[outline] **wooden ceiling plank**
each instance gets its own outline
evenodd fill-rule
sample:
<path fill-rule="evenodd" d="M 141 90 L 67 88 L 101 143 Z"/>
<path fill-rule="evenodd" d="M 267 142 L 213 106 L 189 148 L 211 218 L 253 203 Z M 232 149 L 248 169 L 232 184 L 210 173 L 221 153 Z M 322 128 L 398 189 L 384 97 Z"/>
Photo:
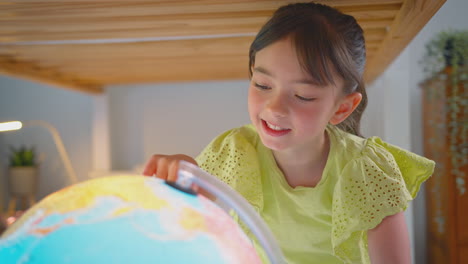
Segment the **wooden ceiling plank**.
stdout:
<path fill-rule="evenodd" d="M 382 19 L 362 19 L 358 21 L 358 23 L 365 31 L 365 29 L 378 28 L 384 28 L 388 27 L 393 23 L 393 19 L 389 18 L 386 18 Z"/>
<path fill-rule="evenodd" d="M 369 49 L 371 48 L 376 49 L 379 47 L 380 43 L 376 42 L 366 42 L 366 48 Z"/>
<path fill-rule="evenodd" d="M 355 5 L 343 6 L 337 7 L 337 9 L 345 13 L 360 12 L 368 11 L 377 12 L 390 11 L 397 12 L 400 10 L 402 3 L 383 4 L 376 1 L 374 2 L 368 2 L 367 4 L 359 5 Z"/>
<path fill-rule="evenodd" d="M 247 24 L 241 23 L 231 26 L 221 23 L 203 26 L 191 25 L 176 25 L 172 26 L 160 25 L 151 28 L 125 29 L 100 29 L 96 28 L 91 31 L 63 31 L 55 32 L 51 31 L 47 32 L 34 31 L 12 32 L 0 32 L 0 41 L 7 43 L 35 41 L 63 41 L 100 40 L 105 43 L 104 39 L 109 39 L 110 43 L 114 39 L 128 39 L 157 38 L 172 37 L 191 36 L 195 38 L 198 36 L 212 35 L 241 34 L 249 34 L 253 35 L 259 30 L 262 23 Z"/>
<path fill-rule="evenodd" d="M 0 40 L 4 42 L 28 41 L 66 40 L 79 39 L 128 38 L 209 34 L 256 33 L 273 9 L 265 11 L 265 7 L 276 7 L 278 3 L 273 4 L 267 1 L 262 1 L 254 3 L 243 1 L 236 3 L 220 3 L 216 1 L 205 1 L 210 6 L 218 7 L 212 11 L 211 16 L 228 17 L 223 24 L 221 19 L 211 21 L 211 17 L 203 18 L 211 8 L 199 8 L 199 2 L 190 5 L 184 4 L 183 13 L 179 7 L 177 11 L 166 13 L 160 10 L 165 8 L 174 8 L 174 3 L 144 3 L 140 5 L 136 3 L 120 5 L 110 9 L 122 10 L 114 17 L 107 17 L 102 14 L 108 12 L 108 6 L 112 3 L 83 3 L 81 7 L 91 12 L 81 10 L 68 2 L 44 5 L 46 9 L 51 9 L 58 14 L 53 15 L 34 7 L 27 6 L 32 14 L 18 16 L 22 19 L 34 19 L 31 24 L 21 27 L 21 23 L 9 27 L 8 24 L 22 21 L 10 20 L 0 33 Z M 359 7 L 349 5 L 341 7 L 346 11 L 362 20 L 378 19 L 387 20 L 396 15 L 398 3 L 366 5 Z M 95 21 L 109 20 L 118 22 L 121 16 L 131 18 L 135 21 L 139 21 L 141 17 L 154 17 L 155 21 L 144 24 L 140 22 L 134 25 L 122 26 L 126 23 L 116 23 L 112 26 L 100 26 Z M 194 17 L 194 20 L 173 20 L 175 23 L 165 22 L 157 19 L 157 14 L 161 14 L 161 17 L 166 18 L 173 16 Z M 238 16 L 244 12 L 250 17 L 257 12 L 263 12 L 261 17 L 243 19 L 228 19 L 232 16 Z M 52 18 L 64 20 L 43 24 L 38 22 L 38 19 L 51 20 Z M 232 8 L 238 8 L 239 4 L 245 8 L 233 13 Z M 131 12 L 132 8 L 143 9 L 144 12 Z M 71 25 L 63 22 L 71 18 L 75 23 Z M 191 12 L 191 6 L 196 8 L 198 12 Z M 72 16 L 68 13 L 76 13 L 80 16 Z M 87 13 L 94 16 L 86 17 Z"/>
<path fill-rule="evenodd" d="M 62 0 L 10 0 L 7 2 L 0 2 L 0 4 L 4 7 L 23 5 L 27 8 L 35 4 L 34 7 L 41 6 L 47 8 L 56 7 L 65 4 L 83 8 L 96 7 L 106 8 L 104 7 L 120 7 L 125 8 L 129 5 L 173 6 L 179 7 L 183 7 L 187 5 L 187 3 L 192 3 L 201 6 L 208 6 L 212 5 L 219 6 L 232 6 L 233 4 L 245 6 L 247 9 L 253 5 L 260 6 L 275 7 L 282 4 L 298 2 L 302 2 L 304 1 L 290 0 L 282 1 L 260 0 L 208 0 L 186 1 L 181 1 L 173 0 L 169 1 L 165 0 L 136 0 L 132 1 L 124 0 L 101 0 L 97 1 L 81 0 L 67 0 L 66 2 Z M 373 4 L 377 3 L 382 5 L 397 4 L 401 4 L 404 0 L 380 0 L 376 1 L 362 0 L 319 0 L 318 2 L 332 6 L 359 6 Z"/>
<path fill-rule="evenodd" d="M 17 18 L 22 19 L 47 19 L 51 17 L 55 19 L 86 19 L 101 18 L 136 17 L 146 16 L 190 14 L 192 16 L 197 14 L 202 16 L 208 13 L 217 14 L 235 11 L 240 13 L 243 12 L 264 12 L 268 16 L 281 5 L 285 3 L 298 1 L 238 1 L 182 1 L 178 2 L 168 1 L 160 3 L 156 2 L 142 2 L 126 1 L 123 3 L 114 2 L 106 3 L 101 1 L 99 2 L 75 3 L 62 1 L 57 3 L 49 3 L 45 5 L 26 3 L 20 3 L 7 7 L 2 7 L 0 14 L 1 20 L 9 20 Z M 368 0 L 366 5 L 335 5 L 339 9 L 351 13 L 360 13 L 368 11 L 374 12 L 377 10 L 383 13 L 386 11 L 396 12 L 400 1 L 385 2 L 375 2 L 379 4 L 370 5 Z M 333 6 L 333 0 L 329 3 Z"/>
<path fill-rule="evenodd" d="M 400 4 L 404 2 L 404 0 L 379 0 L 375 1 L 361 0 L 319 0 L 321 1 L 316 1 L 318 2 L 336 7 L 347 6 L 353 6 L 357 5 L 359 6 L 372 4 L 379 3 L 377 4 L 387 5 L 396 4 Z"/>
<path fill-rule="evenodd" d="M 166 15 L 189 14 L 219 13 L 228 10 L 235 10 L 239 12 L 246 11 L 256 11 L 275 10 L 285 2 L 273 1 L 241 1 L 237 0 L 227 1 L 215 1 L 187 1 L 139 2 L 134 1 L 116 2 L 96 2 L 78 3 L 62 1 L 55 3 L 48 1 L 46 5 L 26 3 L 18 3 L 10 7 L 6 6 L 2 7 L 1 15 L 5 18 L 9 18 L 17 16 L 34 17 L 50 17 L 50 16 L 66 18 L 67 17 L 80 17 L 86 19 L 96 17 L 142 16 L 147 15 Z"/>
<path fill-rule="evenodd" d="M 87 69 L 82 75 L 92 79 L 95 76 L 103 77 L 107 83 L 122 83 L 155 82 L 168 81 L 191 80 L 189 79 L 198 80 L 229 79 L 248 79 L 248 66 L 247 59 L 241 60 L 235 57 L 220 59 L 209 59 L 204 63 L 189 61 L 189 63 L 174 64 L 154 63 L 143 66 L 131 67 L 135 65 L 126 65 L 125 70 L 122 74 L 118 74 L 112 69 L 103 68 L 97 69 Z"/>
<path fill-rule="evenodd" d="M 5 53 L 7 49 L 9 54 L 16 54 L 21 59 L 26 59 L 33 58 L 34 61 L 40 58 L 49 59 L 60 58 L 74 58 L 78 59 L 87 58 L 109 58 L 113 57 L 118 58 L 122 57 L 126 59 L 133 58 L 140 55 L 144 58 L 152 58 L 156 59 L 174 54 L 178 57 L 183 58 L 195 54 L 201 54 L 217 56 L 227 56 L 231 54 L 247 54 L 249 46 L 254 37 L 250 37 L 223 38 L 213 39 L 179 40 L 169 41 L 130 43 L 101 44 L 61 45 L 35 45 L 31 46 L 17 45 L 9 45 L 3 47 Z"/>
<path fill-rule="evenodd" d="M 368 61 L 365 73 L 365 80 L 370 83 L 376 79 L 385 69 L 401 52 L 421 29 L 445 2 L 445 0 L 409 0 L 404 2 L 404 3 L 382 44 L 376 52 L 372 59 Z"/>
<path fill-rule="evenodd" d="M 36 23 L 35 25 L 26 25 L 21 27 L 17 25 L 3 25 L 0 29 L 0 38 L 20 39 L 23 41 L 69 39 L 87 39 L 100 36 L 103 38 L 107 35 L 111 35 L 127 36 L 131 35 L 141 37 L 158 37 L 212 34 L 256 33 L 267 19 L 266 18 L 252 18 L 235 20 L 229 19 L 215 19 L 210 21 L 204 20 L 200 21 L 198 20 L 176 21 L 172 23 L 165 22 L 157 23 L 151 23 L 125 24 L 125 22 L 111 23 L 104 25 L 90 21 L 86 23 L 71 25 L 60 23 L 60 26 L 50 26 L 44 31 L 45 25 Z M 387 19 L 367 19 L 358 23 L 365 29 L 385 28 L 391 24 L 393 20 Z"/>
<path fill-rule="evenodd" d="M 97 17 L 88 19 L 78 18 L 59 18 L 51 17 L 36 19 L 20 19 L 2 20 L 2 26 L 0 32 L 7 31 L 37 31 L 35 30 L 45 31 L 44 26 L 47 26 L 47 31 L 66 31 L 77 30 L 81 31 L 99 29 L 116 29 L 151 28 L 160 25 L 171 26 L 180 24 L 187 25 L 193 25 L 204 26 L 212 22 L 230 24 L 240 23 L 244 24 L 261 23 L 267 21 L 268 14 L 256 12 L 225 12 L 223 13 L 196 15 L 182 14 L 178 15 L 140 16 L 135 17 L 129 16 L 124 16 L 112 18 L 107 18 Z"/>
<path fill-rule="evenodd" d="M 318 2 L 333 6 L 350 5 L 362 5 L 369 4 L 369 0 L 320 0 L 316 2 Z M 0 5 L 9 5 L 17 3 L 38 4 L 44 4 L 45 0 L 8 0 L 8 2 L 0 2 Z M 199 3 L 203 5 L 207 3 L 229 3 L 234 1 L 226 0 L 196 0 L 195 2 Z M 131 2 L 138 3 L 160 3 L 167 2 L 167 0 L 135 0 Z M 404 0 L 376 0 L 380 3 L 387 4 L 398 3 L 402 3 Z M 129 0 L 99 0 L 99 2 L 104 3 L 125 3 Z M 76 4 L 83 3 L 90 3 L 90 0 L 67 0 L 68 3 L 72 3 Z M 63 3 L 63 0 L 48 0 L 47 3 Z M 250 0 L 237 0 L 234 2 L 245 3 L 250 3 L 254 1 Z M 255 0 L 255 2 L 271 2 L 271 0 Z M 287 3 L 300 2 L 302 1 L 281 1 Z M 177 2 L 186 2 L 188 1 L 172 0 L 170 1 Z"/>
<path fill-rule="evenodd" d="M 0 72 L 4 74 L 16 77 L 23 78 L 59 87 L 88 93 L 93 94 L 98 94 L 103 93 L 103 88 L 99 85 L 86 84 L 80 83 L 76 81 L 64 80 L 61 73 L 50 71 L 42 71 L 41 68 L 34 64 L 26 62 L 18 62 L 5 57 L 0 56 Z"/>
<path fill-rule="evenodd" d="M 131 3 L 142 4 L 146 3 L 149 4 L 163 4 L 168 2 L 181 3 L 193 2 L 201 5 L 212 4 L 228 4 L 233 2 L 240 3 L 249 3 L 256 2 L 260 3 L 263 2 L 268 3 L 273 1 L 269 0 L 236 0 L 232 1 L 228 0 L 194 0 L 190 1 L 184 0 L 132 0 Z M 0 6 L 6 6 L 18 4 L 39 4 L 43 5 L 50 4 L 60 4 L 64 2 L 63 0 L 46 0 L 48 1 L 40 0 L 3 0 L 0 2 Z M 364 5 L 369 4 L 369 0 L 320 0 L 316 2 L 318 2 L 333 6 L 354 5 Z M 99 3 L 122 4 L 128 4 L 129 0 L 99 0 Z M 83 0 L 66 0 L 67 3 L 74 4 L 87 4 L 92 3 L 97 1 Z M 402 3 L 404 0 L 377 0 L 372 2 L 376 2 L 386 4 Z M 285 3 L 304 2 L 300 0 L 287 0 L 285 1 L 275 1 L 278 2 Z"/>
<path fill-rule="evenodd" d="M 348 14 L 354 17 L 355 19 L 359 21 L 365 19 L 369 20 L 370 19 L 393 19 L 398 14 L 398 10 L 383 10 L 378 12 L 370 11 L 354 11 L 346 12 L 346 14 Z"/>
<path fill-rule="evenodd" d="M 83 35 L 78 35 L 75 33 L 57 33 L 54 35 L 51 33 L 48 34 L 49 37 L 45 37 L 42 35 L 29 34 L 25 40 L 24 38 L 20 39 L 15 36 L 0 36 L 0 41 L 2 41 L 6 44 L 11 43 L 17 41 L 44 41 L 46 40 L 53 41 L 60 37 L 63 40 L 74 40 L 83 39 Z M 365 32 L 366 39 L 371 40 L 378 40 L 382 39 L 385 34 L 386 30 L 385 28 L 379 28 L 375 27 L 373 28 L 364 28 Z M 204 32 L 197 32 L 201 35 L 209 35 L 214 32 L 220 34 L 235 34 L 239 32 L 239 29 L 225 30 L 220 28 L 224 32 L 218 32 L 210 28 L 206 28 Z M 100 32 L 93 32 L 93 34 L 87 33 L 87 37 L 92 37 L 92 39 L 104 39 L 108 36 L 112 36 L 114 33 L 107 31 Z M 127 37 L 140 38 L 145 35 L 141 33 L 138 30 L 130 31 Z M 145 36 L 148 37 L 153 37 L 154 33 L 152 36 Z M 136 45 L 135 43 L 131 43 L 132 45 Z M 251 37 L 253 40 L 253 33 Z M 68 47 L 69 45 L 63 45 Z M 80 44 L 83 45 L 88 45 L 86 44 Z M 100 44 L 95 44 L 96 46 Z M 244 30 L 246 31 L 250 29 Z M 175 30 L 172 32 L 176 32 Z"/>
<path fill-rule="evenodd" d="M 273 10 L 258 10 L 238 11 L 229 7 L 228 9 L 215 12 L 179 13 L 174 14 L 152 13 L 144 15 L 140 14 L 133 14 L 127 13 L 117 16 L 107 17 L 97 15 L 87 18 L 80 16 L 5 16 L 0 18 L 2 23 L 22 23 L 26 24 L 37 23 L 59 23 L 72 24 L 88 22 L 95 23 L 112 23 L 118 21 L 123 22 L 126 24 L 138 23 L 141 21 L 145 22 L 158 21 L 167 21 L 192 19 L 207 20 L 222 18 L 236 19 L 258 17 L 268 17 L 272 14 Z"/>
<path fill-rule="evenodd" d="M 185 24 L 181 23 L 172 24 L 160 24 L 138 28 L 124 28 L 117 25 L 112 28 L 101 28 L 98 26 L 92 29 L 83 29 L 81 30 L 77 27 L 62 31 L 53 27 L 46 31 L 40 29 L 40 27 L 28 29 L 26 28 L 17 30 L 6 28 L 0 30 L 0 41 L 6 43 L 34 41 L 46 41 L 91 40 L 144 38 L 170 37 L 183 36 L 211 35 L 226 34 L 256 34 L 264 22 L 264 18 L 260 18 L 256 21 L 236 21 L 222 20 L 210 22 L 201 22 L 204 24 L 199 24 L 189 21 Z M 361 24 L 364 29 L 380 28 L 388 25 L 389 19 L 379 19 L 381 23 L 365 22 Z M 372 18 L 376 16 L 367 16 L 366 19 Z"/>
<path fill-rule="evenodd" d="M 68 70 L 73 69 L 77 70 L 82 69 L 82 71 L 93 71 L 101 69 L 104 70 L 113 70 L 129 68 L 139 68 L 144 69 L 148 66 L 160 65 L 166 67 L 171 67 L 171 65 L 190 65 L 200 65 L 209 64 L 205 62 L 214 62 L 212 61 L 222 62 L 226 60 L 236 60 L 245 62 L 245 68 L 248 64 L 248 55 L 245 56 L 226 56 L 221 58 L 211 57 L 205 58 L 205 60 L 201 60 L 204 56 L 194 56 L 187 58 L 179 63 L 174 63 L 173 58 L 169 58 L 158 60 L 146 60 L 139 62 L 133 61 L 126 64 L 120 63 L 116 64 L 111 62 L 105 61 L 96 62 L 95 64 L 70 64 L 65 66 L 64 69 Z M 220 65 L 208 65 L 211 67 L 216 67 Z M 223 65 L 223 66 L 228 67 L 231 65 Z M 142 67 L 138 67 L 139 64 Z"/>

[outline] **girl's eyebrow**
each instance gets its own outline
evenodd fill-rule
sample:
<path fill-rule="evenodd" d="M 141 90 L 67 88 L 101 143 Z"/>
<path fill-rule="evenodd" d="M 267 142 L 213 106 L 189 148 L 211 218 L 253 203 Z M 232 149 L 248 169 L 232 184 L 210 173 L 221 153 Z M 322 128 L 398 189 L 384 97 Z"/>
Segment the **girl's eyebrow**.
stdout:
<path fill-rule="evenodd" d="M 266 69 L 262 67 L 254 67 L 253 71 L 256 72 L 257 72 L 267 75 L 271 77 L 275 77 L 274 74 L 273 74 L 269 71 Z"/>
<path fill-rule="evenodd" d="M 294 81 L 293 82 L 293 83 L 300 84 L 312 85 L 317 86 L 318 83 L 315 81 L 311 79 L 299 79 Z M 258 72 L 267 75 L 271 77 L 275 77 L 275 75 L 266 69 L 262 67 L 258 66 L 260 67 L 254 67 L 253 71 L 256 72 Z M 320 85 L 319 87 L 321 87 Z"/>

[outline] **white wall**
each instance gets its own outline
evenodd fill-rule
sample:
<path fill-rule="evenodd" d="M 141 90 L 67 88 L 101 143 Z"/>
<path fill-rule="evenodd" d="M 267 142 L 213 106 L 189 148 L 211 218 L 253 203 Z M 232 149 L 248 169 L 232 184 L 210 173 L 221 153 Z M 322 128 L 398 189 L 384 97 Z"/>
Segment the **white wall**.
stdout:
<path fill-rule="evenodd" d="M 60 134 L 73 166 L 80 179 L 85 179 L 91 165 L 91 148 L 90 144 L 91 132 L 91 122 L 93 111 L 92 97 L 81 93 L 56 88 L 41 84 L 0 75 L 0 121 L 19 120 L 43 120 L 56 127 Z M 44 159 L 40 165 L 40 174 L 38 199 L 69 184 L 65 169 L 59 156 L 52 137 L 48 130 L 39 126 L 29 126 L 18 131 L 0 133 L 0 201 L 7 202 L 6 191 L 6 171 L 8 163 L 9 145 L 18 146 L 24 144 L 29 146 L 34 145 L 38 153 L 42 155 Z"/>
<path fill-rule="evenodd" d="M 247 111 L 247 100 L 248 80 L 243 81 L 211 82 L 169 84 L 129 86 L 117 86 L 109 88 L 110 112 L 111 148 L 112 157 L 111 162 L 113 169 L 122 170 L 128 170 L 144 163 L 152 154 L 159 153 L 173 154 L 181 152 L 195 157 L 215 136 L 228 129 L 250 123 Z"/>

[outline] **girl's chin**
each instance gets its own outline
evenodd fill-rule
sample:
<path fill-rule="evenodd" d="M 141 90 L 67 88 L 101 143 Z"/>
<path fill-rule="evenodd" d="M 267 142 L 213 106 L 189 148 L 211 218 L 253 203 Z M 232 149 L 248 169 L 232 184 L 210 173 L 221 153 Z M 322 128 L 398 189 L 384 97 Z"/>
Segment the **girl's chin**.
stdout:
<path fill-rule="evenodd" d="M 287 148 L 284 143 L 285 142 L 279 142 L 272 140 L 267 136 L 260 134 L 260 138 L 264 146 L 274 151 L 281 151 Z"/>

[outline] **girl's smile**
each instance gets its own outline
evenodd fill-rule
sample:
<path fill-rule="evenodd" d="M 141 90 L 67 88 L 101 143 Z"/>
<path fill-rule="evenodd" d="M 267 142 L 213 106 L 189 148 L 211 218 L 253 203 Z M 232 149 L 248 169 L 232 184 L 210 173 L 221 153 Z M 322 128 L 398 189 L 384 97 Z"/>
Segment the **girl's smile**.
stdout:
<path fill-rule="evenodd" d="M 262 121 L 263 128 L 265 132 L 266 133 L 271 136 L 276 137 L 283 136 L 291 132 L 291 129 L 285 128 L 280 127 L 272 124 L 262 119 L 261 121 Z"/>

